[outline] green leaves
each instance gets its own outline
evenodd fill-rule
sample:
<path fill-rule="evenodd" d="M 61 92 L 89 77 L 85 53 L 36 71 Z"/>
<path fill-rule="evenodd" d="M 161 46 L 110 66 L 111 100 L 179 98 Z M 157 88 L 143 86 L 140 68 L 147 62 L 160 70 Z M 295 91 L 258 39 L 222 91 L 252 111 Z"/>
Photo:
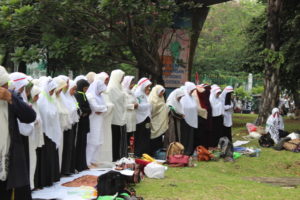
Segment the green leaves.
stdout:
<path fill-rule="evenodd" d="M 259 54 L 262 55 L 264 57 L 264 61 L 271 64 L 277 68 L 278 68 L 283 64 L 285 60 L 284 61 L 284 56 L 282 52 L 280 51 L 276 51 L 266 48 Z"/>

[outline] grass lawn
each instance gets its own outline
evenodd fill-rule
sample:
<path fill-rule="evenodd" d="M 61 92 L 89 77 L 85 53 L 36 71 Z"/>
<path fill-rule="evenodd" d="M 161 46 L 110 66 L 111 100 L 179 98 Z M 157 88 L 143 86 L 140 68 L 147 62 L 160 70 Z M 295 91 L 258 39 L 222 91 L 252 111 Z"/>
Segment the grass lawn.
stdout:
<path fill-rule="evenodd" d="M 259 157 L 250 157 L 242 156 L 233 163 L 229 163 L 221 161 L 216 162 L 212 161 L 208 162 L 198 162 L 196 167 L 192 168 L 169 168 L 166 173 L 164 179 L 151 179 L 147 178 L 135 187 L 139 196 L 143 196 L 147 200 L 155 199 L 168 200 L 231 200 L 254 200 L 258 199 L 265 200 L 300 200 L 300 185 L 296 188 L 286 188 L 247 180 L 246 177 L 296 177 L 300 178 L 300 153 L 296 153 L 284 151 L 276 151 L 272 149 L 262 148 L 259 146 L 257 140 L 253 140 L 246 146 L 250 146 L 261 148 L 262 152 Z M 257 115 L 234 114 L 234 125 L 233 130 L 234 140 L 240 139 L 248 133 L 244 125 L 248 122 L 253 122 Z M 289 120 L 285 119 L 285 129 L 290 132 L 300 129 L 300 120 Z"/>

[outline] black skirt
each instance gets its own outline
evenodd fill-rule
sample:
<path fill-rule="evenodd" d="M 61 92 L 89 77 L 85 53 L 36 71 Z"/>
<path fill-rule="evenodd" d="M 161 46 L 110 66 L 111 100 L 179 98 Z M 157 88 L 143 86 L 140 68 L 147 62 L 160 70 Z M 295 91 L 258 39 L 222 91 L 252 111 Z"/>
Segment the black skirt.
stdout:
<path fill-rule="evenodd" d="M 63 175 L 67 175 L 74 174 L 75 172 L 75 147 L 76 129 L 76 125 L 77 124 L 73 125 L 71 130 L 68 130 L 64 132 L 64 137 L 63 154 L 62 159 L 61 174 Z"/>
<path fill-rule="evenodd" d="M 184 154 L 189 156 L 193 154 L 194 150 L 194 128 L 188 125 L 184 119 L 182 119 L 181 122 L 181 142 L 184 147 Z"/>
<path fill-rule="evenodd" d="M 212 117 L 212 133 L 210 139 L 210 146 L 213 147 L 217 147 L 218 145 L 219 140 L 223 135 L 223 128 L 224 130 L 223 121 L 223 116 L 218 116 L 216 117 Z"/>
<path fill-rule="evenodd" d="M 81 117 L 78 124 L 76 139 L 75 144 L 76 142 L 75 150 L 76 154 L 75 161 L 75 169 L 79 172 L 88 169 L 86 161 L 86 153 L 87 139 L 87 135 L 89 131 L 89 116 L 85 117 Z"/>
<path fill-rule="evenodd" d="M 229 127 L 223 126 L 223 136 L 227 137 L 230 141 L 231 143 L 232 141 L 232 136 L 231 127 Z"/>
<path fill-rule="evenodd" d="M 29 185 L 17 188 L 14 188 L 14 193 L 12 189 L 8 189 L 6 188 L 7 182 L 5 181 L 0 181 L 0 199 L 3 200 L 13 200 L 11 199 L 18 200 L 32 200 L 31 194 L 31 190 Z M 11 197 L 14 196 L 14 198 Z"/>
<path fill-rule="evenodd" d="M 59 181 L 60 179 L 59 162 L 58 149 L 56 148 L 56 144 L 49 138 L 44 134 L 44 145 L 36 150 L 37 152 L 37 163 L 35 175 L 35 184 L 36 188 L 41 188 L 46 186 L 50 186 L 55 182 Z"/>
<path fill-rule="evenodd" d="M 207 120 L 199 116 L 198 117 L 198 127 L 199 128 L 195 129 L 194 140 L 194 147 L 201 146 L 199 145 L 206 147 L 204 148 L 208 148 L 210 146 L 209 143 L 209 137 L 211 133 L 211 132 L 208 127 L 207 122 L 208 124 Z"/>
<path fill-rule="evenodd" d="M 127 157 L 128 150 L 127 139 L 126 125 L 122 126 L 114 125 L 112 125 L 112 137 L 113 155 L 113 161 L 116 161 L 122 158 L 123 157 Z"/>
<path fill-rule="evenodd" d="M 141 157 L 143 153 L 149 154 L 151 153 L 150 142 L 151 129 L 150 128 L 150 119 L 148 116 L 144 121 L 138 124 L 137 124 L 135 136 L 134 143 L 134 148 L 135 156 L 140 157 Z"/>
<path fill-rule="evenodd" d="M 158 137 L 150 140 L 151 151 L 151 155 L 154 156 L 156 151 L 162 148 L 163 148 L 163 135 L 162 135 Z"/>

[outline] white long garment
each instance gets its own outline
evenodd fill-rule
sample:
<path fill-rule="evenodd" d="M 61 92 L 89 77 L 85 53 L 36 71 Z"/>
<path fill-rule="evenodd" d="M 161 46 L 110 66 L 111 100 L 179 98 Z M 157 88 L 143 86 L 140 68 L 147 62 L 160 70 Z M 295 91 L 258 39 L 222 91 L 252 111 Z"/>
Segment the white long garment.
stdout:
<path fill-rule="evenodd" d="M 279 113 L 279 109 L 277 108 L 273 108 L 272 113 L 268 118 L 266 123 L 266 127 L 265 131 L 270 133 L 271 137 L 274 141 L 277 144 L 279 140 L 279 130 L 284 130 L 284 123 L 282 118 L 280 114 Z"/>
<path fill-rule="evenodd" d="M 113 70 L 111 74 L 107 89 L 107 93 L 109 96 L 111 101 L 114 105 L 113 115 L 112 122 L 113 125 L 123 126 L 126 125 L 126 103 L 125 105 L 126 98 L 126 94 L 123 89 L 121 82 L 125 74 L 122 70 Z"/>
<path fill-rule="evenodd" d="M 137 98 L 138 102 L 138 107 L 136 111 L 136 115 L 137 123 L 138 124 L 144 121 L 147 117 L 151 117 L 151 104 L 149 103 L 147 99 L 147 95 L 145 93 L 145 89 L 147 86 L 153 84 L 147 78 L 143 78 L 139 80 L 138 85 L 135 91 L 135 97 Z"/>
<path fill-rule="evenodd" d="M 70 93 L 70 90 L 75 87 L 77 87 L 75 81 L 71 80 L 69 80 L 69 87 L 68 91 L 64 94 L 66 99 L 65 98 L 67 106 L 66 104 L 70 114 L 70 119 L 71 125 L 73 125 L 78 122 L 79 122 L 79 117 L 78 112 L 77 101 L 73 94 L 72 96 Z"/>
<path fill-rule="evenodd" d="M 104 90 L 105 91 L 106 87 L 102 81 L 98 80 L 99 81 L 94 81 L 90 86 L 86 94 L 88 100 L 91 108 L 92 112 L 89 117 L 90 121 L 90 132 L 88 135 L 87 139 L 87 143 L 90 144 L 98 145 L 103 144 L 103 134 L 104 130 L 103 128 L 104 112 L 107 112 L 107 107 L 103 98 L 101 94 Z M 101 112 L 101 114 L 96 114 L 96 112 Z"/>
<path fill-rule="evenodd" d="M 113 156 L 112 149 L 112 131 L 111 127 L 113 114 L 114 105 L 111 102 L 107 93 L 103 91 L 102 96 L 103 98 L 107 107 L 107 112 L 103 113 L 103 145 L 102 143 L 91 160 L 95 163 L 112 162 L 112 154 Z"/>
<path fill-rule="evenodd" d="M 165 102 L 164 96 L 160 97 L 160 93 L 165 91 L 164 87 L 160 85 L 156 85 L 152 90 L 150 94 L 148 99 L 150 103 L 152 108 L 151 111 L 151 123 L 150 121 L 151 129 L 151 139 L 154 139 L 159 137 L 167 131 L 169 127 L 169 118 L 168 113 L 169 115 L 169 109 Z"/>
<path fill-rule="evenodd" d="M 184 119 L 188 125 L 194 128 L 198 128 L 198 118 L 197 105 L 195 100 L 192 96 L 191 93 L 196 87 L 194 83 L 190 82 L 186 82 L 185 85 L 185 95 L 181 98 L 180 102 L 182 106 L 184 113 L 185 116 Z"/>
<path fill-rule="evenodd" d="M 38 107 L 42 122 L 43 131 L 47 137 L 53 141 L 56 145 L 57 148 L 60 147 L 62 138 L 62 131 L 60 126 L 59 117 L 59 113 L 54 101 L 53 97 L 49 95 L 49 92 L 57 87 L 56 83 L 52 80 L 44 80 L 47 82 L 44 84 L 40 84 L 45 87 L 44 88 L 44 89 L 39 96 L 39 100 L 37 102 Z"/>
<path fill-rule="evenodd" d="M 87 149 L 86 153 L 87 159 L 87 165 L 89 166 L 95 158 L 96 153 L 99 148 L 104 142 L 104 113 L 107 112 L 107 107 L 101 93 L 105 91 L 106 87 L 103 81 L 99 80 L 95 80 L 90 86 L 86 94 L 90 107 L 92 111 L 91 115 L 89 116 L 90 122 L 90 132 L 87 136 Z M 101 112 L 98 115 L 97 112 Z"/>
<path fill-rule="evenodd" d="M 132 91 L 129 89 L 131 83 L 134 78 L 134 76 L 125 76 L 123 81 L 122 84 L 124 89 L 126 93 L 126 124 L 127 132 L 132 132 L 136 131 L 136 112 L 134 106 L 138 102 Z"/>
<path fill-rule="evenodd" d="M 212 109 L 212 116 L 215 117 L 220 116 L 224 114 L 224 101 L 220 94 L 220 96 L 218 97 L 216 96 L 218 92 L 222 92 L 221 91 L 220 87 L 216 85 L 212 85 L 211 88 L 211 93 L 209 98 Z"/>
<path fill-rule="evenodd" d="M 233 103 L 231 99 L 230 101 L 230 105 L 225 105 L 226 98 L 227 94 L 232 93 L 233 91 L 233 87 L 231 86 L 227 86 L 223 91 L 220 96 L 221 96 L 222 99 L 223 97 L 224 107 L 224 119 L 223 123 L 225 127 L 231 127 L 233 123 L 232 122 L 233 107 Z"/>
<path fill-rule="evenodd" d="M 38 106 L 36 102 L 35 102 L 31 105 L 36 114 L 36 119 L 34 123 L 33 133 L 28 137 L 29 147 L 29 162 L 30 168 L 29 172 L 30 183 L 31 189 L 35 188 L 34 182 L 34 178 L 36 167 L 37 161 L 36 150 L 38 147 L 42 147 L 44 144 L 44 139 L 42 126 L 42 122 L 40 116 L 39 109 L 38 111 Z M 37 86 L 33 86 L 33 88 L 31 90 L 31 97 L 33 98 L 37 95 L 39 95 L 41 91 L 40 90 Z"/>
<path fill-rule="evenodd" d="M 180 98 L 184 96 L 185 94 L 183 89 L 182 88 L 178 88 L 176 89 L 170 93 L 169 97 L 167 98 L 167 102 L 166 104 L 174 109 L 177 114 L 185 115 L 184 114 L 183 109 L 181 103 L 177 100 Z"/>

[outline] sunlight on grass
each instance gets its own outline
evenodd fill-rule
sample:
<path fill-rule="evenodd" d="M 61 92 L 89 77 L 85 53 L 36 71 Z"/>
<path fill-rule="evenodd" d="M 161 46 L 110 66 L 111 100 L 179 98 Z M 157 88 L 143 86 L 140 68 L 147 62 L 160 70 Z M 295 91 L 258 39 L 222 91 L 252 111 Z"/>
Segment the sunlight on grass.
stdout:
<path fill-rule="evenodd" d="M 155 199 L 166 200 L 216 200 L 252 200 L 256 199 L 269 200 L 299 200 L 300 186 L 296 188 L 284 188 L 267 184 L 246 180 L 246 177 L 300 177 L 300 153 L 295 153 L 284 151 L 279 152 L 272 149 L 263 148 L 260 157 L 248 157 L 244 156 L 238 159 L 233 163 L 227 163 L 222 161 L 198 162 L 197 167 L 191 168 L 169 168 L 164 179 L 159 180 L 146 178 L 143 182 L 137 185 L 136 188 L 138 195 L 142 196 L 147 200 Z M 243 139 L 242 137 L 247 135 L 247 131 L 245 125 L 248 122 L 254 122 L 256 115 L 234 114 L 234 128 L 233 126 L 234 139 Z M 300 120 L 285 120 L 286 130 L 291 132 L 300 129 Z M 247 146 L 259 147 L 257 140 L 253 140 Z"/>

